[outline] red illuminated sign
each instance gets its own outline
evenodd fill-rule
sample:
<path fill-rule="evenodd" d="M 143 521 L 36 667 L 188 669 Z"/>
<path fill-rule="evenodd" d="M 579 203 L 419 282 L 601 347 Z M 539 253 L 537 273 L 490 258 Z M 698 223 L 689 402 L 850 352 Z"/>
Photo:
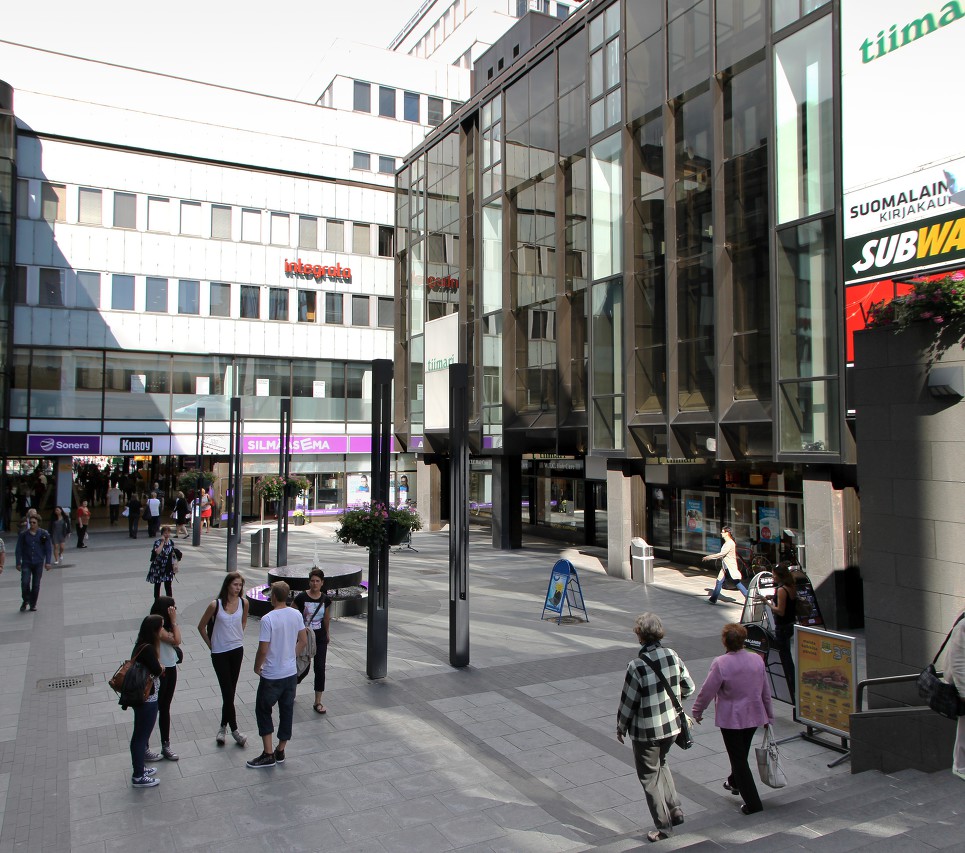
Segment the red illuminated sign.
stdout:
<path fill-rule="evenodd" d="M 334 279 L 344 281 L 351 281 L 352 274 L 350 268 L 337 264 L 333 266 L 327 265 L 320 265 L 304 264 L 301 259 L 294 261 L 284 260 L 284 270 L 286 275 L 304 276 L 318 280 L 324 278 Z"/>
<path fill-rule="evenodd" d="M 458 290 L 459 286 L 459 280 L 450 276 L 442 277 L 429 276 L 426 280 L 427 289 L 431 291 L 435 290 L 442 291 L 449 291 L 453 292 Z"/>

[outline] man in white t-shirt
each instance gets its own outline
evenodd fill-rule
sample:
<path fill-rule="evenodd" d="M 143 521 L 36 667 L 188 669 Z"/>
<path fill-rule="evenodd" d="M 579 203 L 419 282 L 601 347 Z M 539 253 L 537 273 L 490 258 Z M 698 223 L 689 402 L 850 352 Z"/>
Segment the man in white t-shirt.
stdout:
<path fill-rule="evenodd" d="M 253 671 L 260 676 L 255 708 L 259 734 L 263 741 L 263 754 L 247 762 L 247 766 L 253 768 L 270 767 L 285 761 L 285 749 L 291 737 L 293 713 L 297 683 L 296 657 L 305 647 L 307 640 L 302 614 L 287 605 L 290 589 L 287 583 L 280 581 L 271 585 L 272 610 L 261 619 L 259 642 Z M 276 702 L 279 707 L 278 743 L 275 749 L 272 745 L 273 727 L 272 710 Z"/>

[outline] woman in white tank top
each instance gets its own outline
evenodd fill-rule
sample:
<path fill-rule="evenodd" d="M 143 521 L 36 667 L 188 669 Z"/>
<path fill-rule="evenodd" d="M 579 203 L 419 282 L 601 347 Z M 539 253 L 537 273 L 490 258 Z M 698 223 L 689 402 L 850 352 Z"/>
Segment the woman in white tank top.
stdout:
<path fill-rule="evenodd" d="M 248 603 L 244 596 L 244 578 L 239 572 L 231 572 L 226 575 L 219 596 L 207 606 L 198 625 L 199 632 L 211 651 L 212 663 L 219 682 L 222 696 L 222 710 L 220 727 L 215 739 L 219 746 L 225 745 L 228 728 L 236 743 L 244 748 L 247 737 L 238 730 L 234 700 L 244 654 L 243 642 L 248 613 Z"/>

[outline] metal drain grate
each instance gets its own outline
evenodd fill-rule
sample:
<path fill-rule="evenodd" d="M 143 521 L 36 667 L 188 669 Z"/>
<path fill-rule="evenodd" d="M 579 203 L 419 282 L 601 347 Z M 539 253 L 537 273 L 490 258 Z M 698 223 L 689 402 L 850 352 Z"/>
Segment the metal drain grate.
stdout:
<path fill-rule="evenodd" d="M 49 679 L 43 679 L 37 682 L 37 690 L 43 692 L 62 690 L 92 685 L 93 681 L 91 673 L 78 676 L 66 676 Z"/>

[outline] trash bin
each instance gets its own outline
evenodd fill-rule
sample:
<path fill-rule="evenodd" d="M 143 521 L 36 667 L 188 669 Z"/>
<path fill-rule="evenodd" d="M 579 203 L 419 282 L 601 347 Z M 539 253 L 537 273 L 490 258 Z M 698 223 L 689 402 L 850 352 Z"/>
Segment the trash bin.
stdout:
<path fill-rule="evenodd" d="M 633 581 L 649 584 L 654 581 L 653 570 L 654 564 L 653 547 L 649 545 L 641 537 L 633 537 L 631 541 L 631 577 Z"/>
<path fill-rule="evenodd" d="M 251 551 L 250 562 L 251 566 L 256 568 L 261 567 L 268 567 L 270 564 L 270 541 L 271 527 L 263 527 L 255 530 L 250 534 Z"/>

